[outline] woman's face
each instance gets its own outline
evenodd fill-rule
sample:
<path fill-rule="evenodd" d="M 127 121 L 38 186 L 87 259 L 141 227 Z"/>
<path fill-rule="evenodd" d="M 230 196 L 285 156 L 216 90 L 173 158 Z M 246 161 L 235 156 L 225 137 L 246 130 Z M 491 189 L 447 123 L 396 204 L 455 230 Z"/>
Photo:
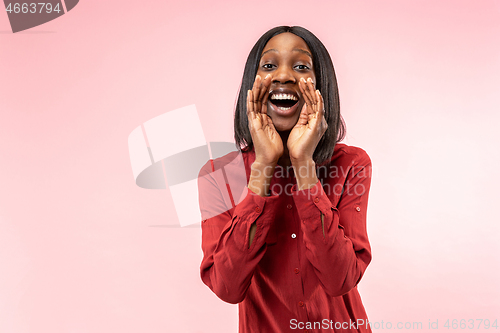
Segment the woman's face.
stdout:
<path fill-rule="evenodd" d="M 302 78 L 306 79 L 311 78 L 315 86 L 316 83 L 311 52 L 307 45 L 303 39 L 291 33 L 288 32 L 277 35 L 270 39 L 264 48 L 261 57 L 257 74 L 264 78 L 271 73 L 271 83 L 269 91 L 269 96 L 267 104 L 267 113 L 273 121 L 276 130 L 281 131 L 291 130 L 298 121 L 301 109 L 304 104 L 304 100 L 299 88 L 299 80 Z"/>

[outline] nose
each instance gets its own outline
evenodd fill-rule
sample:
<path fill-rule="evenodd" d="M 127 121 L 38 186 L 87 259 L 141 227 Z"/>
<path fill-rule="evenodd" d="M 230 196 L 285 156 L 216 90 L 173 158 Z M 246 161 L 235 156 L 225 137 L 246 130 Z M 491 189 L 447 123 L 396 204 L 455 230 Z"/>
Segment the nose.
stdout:
<path fill-rule="evenodd" d="M 278 83 L 282 84 L 291 83 L 296 83 L 296 79 L 294 75 L 293 70 L 289 68 L 284 66 L 279 66 L 276 70 L 273 76 L 273 83 Z"/>

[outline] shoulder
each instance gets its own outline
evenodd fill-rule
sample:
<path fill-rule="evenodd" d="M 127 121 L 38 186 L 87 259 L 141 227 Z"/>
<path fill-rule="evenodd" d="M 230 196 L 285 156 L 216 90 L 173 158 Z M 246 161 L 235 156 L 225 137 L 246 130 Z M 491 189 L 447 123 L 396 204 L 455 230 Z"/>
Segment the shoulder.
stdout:
<path fill-rule="evenodd" d="M 199 173 L 201 175 L 205 175 L 213 172 L 220 169 L 234 168 L 236 167 L 241 168 L 245 165 L 249 165 L 252 158 L 255 159 L 253 151 L 249 152 L 243 152 L 235 150 L 224 155 L 214 159 L 210 159 L 204 164 Z"/>
<path fill-rule="evenodd" d="M 367 166 L 371 165 L 371 160 L 369 156 L 366 151 L 361 148 L 347 145 L 342 143 L 337 143 L 334 149 L 334 152 L 332 156 L 331 163 L 334 165 L 342 165 L 347 166 L 358 165 Z"/>

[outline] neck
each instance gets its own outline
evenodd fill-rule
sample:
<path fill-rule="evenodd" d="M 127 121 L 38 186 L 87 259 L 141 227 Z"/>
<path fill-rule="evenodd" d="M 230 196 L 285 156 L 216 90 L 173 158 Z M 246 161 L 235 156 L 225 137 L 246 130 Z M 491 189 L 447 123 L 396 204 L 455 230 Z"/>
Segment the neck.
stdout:
<path fill-rule="evenodd" d="M 291 163 L 287 146 L 288 137 L 290 133 L 290 130 L 286 131 L 280 131 L 278 132 L 280 136 L 283 143 L 284 150 L 283 155 L 279 158 L 278 163 L 278 165 L 285 167 L 291 166 Z"/>

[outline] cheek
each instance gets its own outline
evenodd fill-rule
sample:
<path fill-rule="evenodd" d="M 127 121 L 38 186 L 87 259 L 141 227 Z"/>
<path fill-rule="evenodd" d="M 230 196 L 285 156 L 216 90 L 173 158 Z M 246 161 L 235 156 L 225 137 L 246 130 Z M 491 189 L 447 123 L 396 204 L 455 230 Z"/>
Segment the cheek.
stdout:
<path fill-rule="evenodd" d="M 300 114 L 300 110 L 301 112 L 303 106 L 305 103 L 305 98 L 304 100 L 303 98 L 299 100 L 298 105 L 298 110 Z"/>
<path fill-rule="evenodd" d="M 317 79 L 314 71 L 312 71 L 309 76 L 313 81 L 314 82 L 314 86 L 317 87 Z"/>
<path fill-rule="evenodd" d="M 255 75 L 252 80 L 252 84 L 253 86 L 253 82 L 254 82 L 257 75 L 258 75 L 262 78 L 260 79 L 264 79 L 264 77 L 268 74 L 264 73 L 261 69 L 258 69 L 256 74 Z"/>

